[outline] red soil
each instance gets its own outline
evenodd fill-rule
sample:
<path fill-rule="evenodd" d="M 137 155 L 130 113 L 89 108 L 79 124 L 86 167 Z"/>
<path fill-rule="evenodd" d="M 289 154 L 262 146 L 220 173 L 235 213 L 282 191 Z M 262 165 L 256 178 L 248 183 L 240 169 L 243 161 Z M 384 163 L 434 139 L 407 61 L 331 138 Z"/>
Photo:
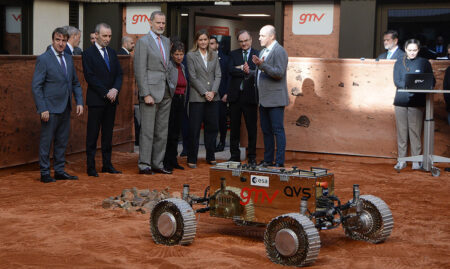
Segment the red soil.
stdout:
<path fill-rule="evenodd" d="M 208 183 L 208 165 L 202 160 L 197 169 L 178 170 L 172 175 L 138 175 L 137 170 L 137 154 L 115 152 L 113 158 L 116 168 L 123 171 L 122 175 L 100 174 L 100 178 L 89 178 L 85 173 L 85 160 L 83 155 L 69 156 L 66 171 L 80 177 L 79 181 L 60 181 L 49 184 L 39 182 L 38 164 L 0 170 L 0 268 L 213 268 L 283 268 L 270 262 L 266 256 L 262 236 L 265 228 L 235 226 L 231 220 L 210 217 L 206 214 L 198 214 L 197 237 L 190 246 L 163 246 L 154 244 L 149 231 L 149 214 L 128 213 L 122 209 L 102 209 L 102 199 L 120 194 L 123 189 L 135 187 L 140 189 L 161 190 L 169 186 L 172 192 L 180 192 L 184 183 L 190 184 L 191 192 L 200 196 Z M 363 162 L 361 158 L 344 158 L 340 160 L 322 160 L 310 158 L 288 163 L 305 169 L 311 166 L 327 167 L 335 176 L 335 191 L 342 201 L 352 198 L 352 184 L 360 184 L 362 194 L 372 194 L 381 198 L 390 206 L 395 222 L 393 233 L 385 243 L 375 245 L 346 238 L 342 228 L 320 232 L 322 244 L 319 256 L 313 268 L 450 268 L 450 218 L 448 198 L 450 191 L 450 174 L 441 170 L 441 177 L 432 177 L 430 173 L 415 171 L 408 168 L 398 174 L 393 168 L 393 161 L 383 163 Z"/>

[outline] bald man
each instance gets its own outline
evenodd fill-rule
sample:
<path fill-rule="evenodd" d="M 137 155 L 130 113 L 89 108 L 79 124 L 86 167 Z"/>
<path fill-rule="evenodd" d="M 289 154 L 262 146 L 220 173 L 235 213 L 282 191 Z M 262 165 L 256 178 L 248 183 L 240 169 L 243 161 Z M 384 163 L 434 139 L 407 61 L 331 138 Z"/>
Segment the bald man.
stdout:
<path fill-rule="evenodd" d="M 261 46 L 265 48 L 259 54 L 259 56 L 253 55 L 252 60 L 257 67 L 255 71 L 256 81 L 259 97 L 259 101 L 260 123 L 263 134 L 264 146 L 264 159 L 259 165 L 268 166 L 284 167 L 286 140 L 284 126 L 284 109 L 289 103 L 286 77 L 286 73 L 288 62 L 288 56 L 285 50 L 276 40 L 276 32 L 273 25 L 267 25 L 261 28 L 259 35 L 259 39 Z M 275 142 L 276 140 L 276 147 L 275 162 L 274 164 Z"/>

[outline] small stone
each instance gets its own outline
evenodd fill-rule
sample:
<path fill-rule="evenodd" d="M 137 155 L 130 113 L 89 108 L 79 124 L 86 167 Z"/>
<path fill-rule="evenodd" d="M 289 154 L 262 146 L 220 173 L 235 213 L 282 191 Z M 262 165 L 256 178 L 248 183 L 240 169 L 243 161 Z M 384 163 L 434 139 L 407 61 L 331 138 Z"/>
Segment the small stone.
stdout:
<path fill-rule="evenodd" d="M 135 195 L 130 191 L 126 192 L 123 196 L 122 194 L 122 200 L 125 201 L 132 201 L 135 197 Z"/>
<path fill-rule="evenodd" d="M 344 83 L 342 82 L 341 82 L 337 85 L 340 87 L 344 87 Z"/>
<path fill-rule="evenodd" d="M 142 189 L 144 190 L 139 190 L 139 196 L 142 197 L 148 197 L 150 193 L 151 192 L 147 189 Z"/>
<path fill-rule="evenodd" d="M 124 189 L 122 192 L 121 196 L 124 197 L 122 196 L 126 196 L 124 195 L 131 190 L 128 189 Z"/>
<path fill-rule="evenodd" d="M 134 186 L 131 190 L 131 191 L 136 198 L 138 195 L 138 189 L 135 187 Z"/>
<path fill-rule="evenodd" d="M 143 208 L 139 208 L 135 211 L 137 212 L 141 212 L 139 213 L 146 214 L 147 212 L 147 210 Z"/>
<path fill-rule="evenodd" d="M 132 206 L 139 206 L 137 207 L 141 206 L 144 200 L 144 199 L 139 197 L 135 197 L 132 202 L 131 201 Z"/>
<path fill-rule="evenodd" d="M 109 208 L 111 208 L 113 206 L 114 202 L 114 200 L 110 198 L 105 198 L 107 199 L 104 199 L 102 203 L 102 207 L 106 209 Z"/>
<path fill-rule="evenodd" d="M 142 208 L 145 209 L 146 209 L 150 212 L 156 204 L 158 202 L 154 201 L 150 201 L 147 203 L 143 204 Z"/>
<path fill-rule="evenodd" d="M 160 200 L 160 196 L 158 191 L 156 190 L 152 190 L 154 191 L 150 192 L 149 196 L 148 196 L 150 200 Z"/>
<path fill-rule="evenodd" d="M 173 192 L 171 197 L 176 198 L 182 199 L 181 198 L 181 193 L 177 191 L 178 192 Z"/>

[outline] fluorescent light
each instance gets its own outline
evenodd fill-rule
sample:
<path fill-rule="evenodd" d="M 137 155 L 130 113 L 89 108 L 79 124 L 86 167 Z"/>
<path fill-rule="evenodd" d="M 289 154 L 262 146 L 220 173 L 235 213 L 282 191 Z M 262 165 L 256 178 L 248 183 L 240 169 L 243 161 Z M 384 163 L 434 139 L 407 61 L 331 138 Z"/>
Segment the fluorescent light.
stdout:
<path fill-rule="evenodd" d="M 185 16 L 184 17 L 189 15 L 187 14 L 189 13 L 181 13 L 181 16 Z"/>
<path fill-rule="evenodd" d="M 227 1 L 216 1 L 215 0 L 214 5 L 229 6 L 231 5 L 231 2 Z"/>
<path fill-rule="evenodd" d="M 268 14 L 238 14 L 238 16 L 249 17 L 270 17 L 270 15 Z"/>

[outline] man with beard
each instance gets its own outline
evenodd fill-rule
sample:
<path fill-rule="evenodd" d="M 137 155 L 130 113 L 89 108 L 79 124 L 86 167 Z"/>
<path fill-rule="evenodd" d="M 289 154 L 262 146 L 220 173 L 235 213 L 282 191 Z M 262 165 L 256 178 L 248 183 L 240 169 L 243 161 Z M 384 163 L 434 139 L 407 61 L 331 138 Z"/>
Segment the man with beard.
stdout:
<path fill-rule="evenodd" d="M 384 33 L 383 38 L 384 47 L 387 51 L 383 53 L 378 56 L 377 60 L 384 59 L 392 59 L 396 60 L 401 58 L 404 56 L 404 52 L 398 47 L 398 35 L 397 31 L 393 30 L 389 30 Z"/>

